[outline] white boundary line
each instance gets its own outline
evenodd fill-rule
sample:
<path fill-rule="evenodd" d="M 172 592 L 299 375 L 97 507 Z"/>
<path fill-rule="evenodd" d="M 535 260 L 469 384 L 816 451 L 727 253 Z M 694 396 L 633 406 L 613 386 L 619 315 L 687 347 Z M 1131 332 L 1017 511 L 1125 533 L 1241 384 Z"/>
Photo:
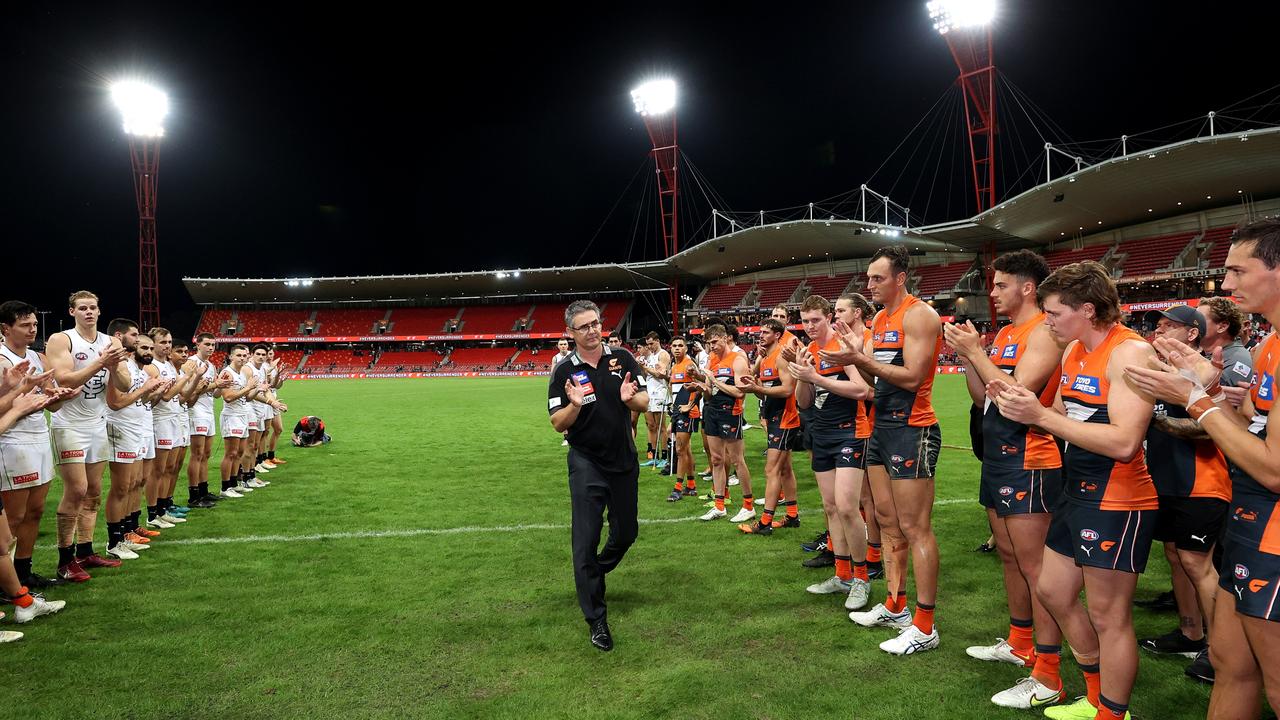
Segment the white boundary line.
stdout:
<path fill-rule="evenodd" d="M 481 533 L 515 533 L 539 530 L 568 530 L 571 526 L 567 524 L 519 524 L 500 526 L 467 526 L 448 528 L 424 528 L 397 530 L 375 530 L 294 535 L 262 535 L 194 538 L 165 540 L 156 544 L 163 547 L 201 545 L 219 545 L 276 542 L 280 543 L 359 539 L 401 538 L 457 535 Z M 682 523 L 698 520 L 698 515 L 674 518 L 642 519 L 638 521 L 640 525 L 657 525 Z M 977 507 L 977 499 L 943 499 L 934 501 L 935 507 L 970 503 Z M 41 549 L 51 549 L 53 546 L 41 546 Z"/>

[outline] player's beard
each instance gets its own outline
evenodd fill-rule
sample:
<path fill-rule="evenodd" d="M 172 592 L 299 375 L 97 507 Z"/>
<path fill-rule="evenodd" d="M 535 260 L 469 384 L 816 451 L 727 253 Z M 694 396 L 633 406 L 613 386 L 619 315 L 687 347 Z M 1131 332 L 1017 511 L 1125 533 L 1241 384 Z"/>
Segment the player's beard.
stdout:
<path fill-rule="evenodd" d="M 150 356 L 145 356 L 139 353 L 135 352 L 135 361 L 137 365 L 141 367 L 151 364 L 154 358 Z"/>

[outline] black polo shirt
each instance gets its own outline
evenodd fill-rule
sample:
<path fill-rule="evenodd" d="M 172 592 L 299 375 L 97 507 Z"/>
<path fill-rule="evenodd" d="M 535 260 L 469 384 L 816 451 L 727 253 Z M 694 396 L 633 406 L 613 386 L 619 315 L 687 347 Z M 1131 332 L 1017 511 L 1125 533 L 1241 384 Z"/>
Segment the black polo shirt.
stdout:
<path fill-rule="evenodd" d="M 621 399 L 620 392 L 623 379 L 630 372 L 633 384 L 642 375 L 638 364 L 627 350 L 604 345 L 599 366 L 593 367 L 581 359 L 576 350 L 554 367 L 550 380 L 548 394 L 549 415 L 569 405 L 565 384 L 573 374 L 584 391 L 584 402 L 574 423 L 568 430 L 568 442 L 573 449 L 593 461 L 605 473 L 619 473 L 633 470 L 638 464 L 634 440 L 631 434 L 630 410 Z"/>

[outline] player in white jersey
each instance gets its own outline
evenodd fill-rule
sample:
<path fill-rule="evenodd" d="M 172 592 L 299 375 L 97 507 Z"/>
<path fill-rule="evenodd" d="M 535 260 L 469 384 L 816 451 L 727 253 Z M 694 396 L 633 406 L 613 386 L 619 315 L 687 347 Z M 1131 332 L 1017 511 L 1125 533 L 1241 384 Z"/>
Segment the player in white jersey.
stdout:
<path fill-rule="evenodd" d="M 17 364 L 0 371 L 0 437 L 32 415 L 43 421 L 42 410 L 58 397 L 56 392 L 42 392 L 37 390 L 42 382 L 48 382 L 47 387 L 52 390 L 51 373 L 30 374 L 27 360 L 22 360 Z M 9 530 L 9 521 L 0 502 L 0 595 L 16 607 L 15 618 L 18 623 L 24 623 L 40 615 L 55 613 L 65 606 L 65 601 L 46 601 L 40 594 L 31 592 L 19 581 L 15 567 L 7 559 L 14 542 Z M 0 643 L 11 642 L 23 638 L 22 632 L 0 631 Z"/>
<path fill-rule="evenodd" d="M 190 507 L 176 504 L 173 498 L 176 488 L 177 479 L 180 474 L 190 446 L 190 434 L 188 409 L 202 381 L 203 374 L 198 374 L 178 397 L 179 405 L 179 436 L 175 447 L 171 473 L 166 481 L 166 486 L 162 488 L 163 495 L 168 501 L 168 512 L 179 517 L 186 517 L 190 511 Z M 191 344 L 179 338 L 173 338 L 170 357 L 172 364 L 186 374 L 198 367 L 194 362 L 189 364 Z"/>
<path fill-rule="evenodd" d="M 261 389 L 252 399 L 249 406 L 250 412 L 249 441 L 243 452 L 242 468 L 246 468 L 247 476 L 245 483 L 248 487 L 257 489 L 271 484 L 257 477 L 259 473 L 266 474 L 270 471 L 262 463 L 265 458 L 265 435 L 269 428 L 278 404 L 271 389 L 269 367 L 266 361 L 268 350 L 265 344 L 257 344 L 252 349 L 250 368 L 254 380 Z"/>
<path fill-rule="evenodd" d="M 93 551 L 92 541 L 102 494 L 102 481 L 109 454 L 105 417 L 105 398 L 108 381 L 119 387 L 127 387 L 128 379 L 121 362 L 130 354 L 107 334 L 98 332 L 97 321 L 100 313 L 97 296 L 87 291 L 79 291 L 69 297 L 69 314 L 74 318 L 75 328 L 49 336 L 46 347 L 46 355 L 58 386 L 80 389 L 79 396 L 71 398 L 52 414 L 51 429 L 55 458 L 64 484 L 63 493 L 57 508 L 57 541 L 61 570 L 73 560 L 83 569 L 120 566 L 119 560 L 102 557 Z"/>
<path fill-rule="evenodd" d="M 191 456 L 188 467 L 188 506 L 207 509 L 215 506 L 220 497 L 208 491 L 208 465 L 216 432 L 214 412 L 214 397 L 220 395 L 222 390 L 231 384 L 230 378 L 220 376 L 211 358 L 216 347 L 214 336 L 209 333 L 201 333 L 196 336 L 194 358 L 206 364 L 200 383 L 189 400 L 189 426 L 191 441 Z"/>
<path fill-rule="evenodd" d="M 271 421 L 269 442 L 263 463 L 268 470 L 287 464 L 286 460 L 276 456 L 277 443 L 284 430 L 282 416 L 287 408 L 282 402 L 282 407 L 274 409 Z M 277 400 L 279 400 L 279 390 L 287 379 L 287 373 L 283 367 L 283 358 L 276 356 L 274 348 L 268 347 L 267 365 L 270 369 L 269 376 L 269 383 Z"/>
<path fill-rule="evenodd" d="M 9 509 L 7 515 L 8 525 L 17 542 L 13 562 L 22 585 L 37 589 L 60 583 L 62 579 L 48 579 L 32 571 L 32 556 L 41 518 L 54 473 L 48 428 L 43 413 L 37 412 L 25 417 L 0 437 L 0 496 Z M 67 398 L 76 393 L 74 389 L 54 388 L 51 374 L 46 373 L 47 362 L 41 354 L 28 348 L 35 341 L 38 324 L 35 307 L 20 301 L 0 303 L 0 332 L 4 335 L 0 348 L 0 371 L 25 366 L 28 384 L 40 382 L 34 378 L 43 377 L 43 383 L 56 398 Z M 67 580 L 82 581 L 90 578 L 70 558 Z M 45 390 L 37 386 L 33 391 L 44 394 Z M 64 553 L 71 556 L 71 547 Z M 57 403 L 49 405 L 55 410 Z"/>
<path fill-rule="evenodd" d="M 138 333 L 137 324 L 129 320 L 117 319 L 109 323 L 108 330 L 125 348 L 133 351 L 129 359 L 121 364 L 129 375 L 128 389 L 120 390 L 113 384 L 109 385 L 107 395 L 107 433 L 111 451 L 110 467 L 111 481 L 106 504 L 106 517 L 108 525 L 108 553 L 121 560 L 138 558 L 136 551 L 144 549 L 157 532 L 141 527 L 139 504 L 146 475 L 145 463 L 154 456 L 151 403 L 168 389 L 164 380 L 149 375 L 144 369 L 153 360 L 153 343 L 150 337 Z"/>
<path fill-rule="evenodd" d="M 154 344 L 154 361 L 143 368 L 147 374 L 165 381 L 169 388 L 154 402 L 152 409 L 155 461 L 151 464 L 145 482 L 147 502 L 147 527 L 166 529 L 186 520 L 182 514 L 170 512 L 172 505 L 172 477 L 176 482 L 178 451 L 187 423 L 180 396 L 199 380 L 198 365 L 189 372 L 180 373 L 171 360 L 173 343 L 172 334 L 165 328 L 157 327 L 149 329 L 148 334 Z"/>
<path fill-rule="evenodd" d="M 254 488 L 248 488 L 241 470 L 245 444 L 248 436 L 251 398 L 257 395 L 262 390 L 254 381 L 253 374 L 248 362 L 249 347 L 237 343 L 230 349 L 228 365 L 220 372 L 220 378 L 229 383 L 219 391 L 224 402 L 221 418 L 221 430 L 224 441 L 224 452 L 220 468 L 223 497 L 242 498 L 244 492 L 251 492 Z"/>
<path fill-rule="evenodd" d="M 640 360 L 650 404 L 645 414 L 645 419 L 648 436 L 648 465 L 660 465 L 669 458 L 665 449 L 666 438 L 665 410 L 667 402 L 667 381 L 671 364 L 670 354 L 662 348 L 661 339 L 657 332 L 650 331 L 645 338 L 645 346 L 649 352 Z"/>

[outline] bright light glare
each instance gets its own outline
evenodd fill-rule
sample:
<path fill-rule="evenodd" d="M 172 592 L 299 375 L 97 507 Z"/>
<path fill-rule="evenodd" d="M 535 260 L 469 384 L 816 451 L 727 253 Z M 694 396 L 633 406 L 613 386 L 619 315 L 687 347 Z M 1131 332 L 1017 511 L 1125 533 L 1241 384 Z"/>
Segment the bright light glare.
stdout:
<path fill-rule="evenodd" d="M 112 100 L 122 114 L 124 130 L 127 134 L 151 137 L 160 137 L 164 135 L 163 120 L 168 112 L 168 100 L 166 94 L 153 86 L 137 81 L 123 81 L 112 84 L 111 89 Z"/>
<path fill-rule="evenodd" d="M 676 82 L 671 79 L 648 81 L 632 91 L 631 95 L 635 104 L 636 111 L 643 116 L 658 115 L 665 113 L 673 109 L 676 104 Z"/>
<path fill-rule="evenodd" d="M 930 17 L 934 22 L 934 28 L 941 34 L 946 34 L 949 30 L 983 26 L 992 22 L 996 13 L 996 0 L 932 0 L 926 4 Z"/>

